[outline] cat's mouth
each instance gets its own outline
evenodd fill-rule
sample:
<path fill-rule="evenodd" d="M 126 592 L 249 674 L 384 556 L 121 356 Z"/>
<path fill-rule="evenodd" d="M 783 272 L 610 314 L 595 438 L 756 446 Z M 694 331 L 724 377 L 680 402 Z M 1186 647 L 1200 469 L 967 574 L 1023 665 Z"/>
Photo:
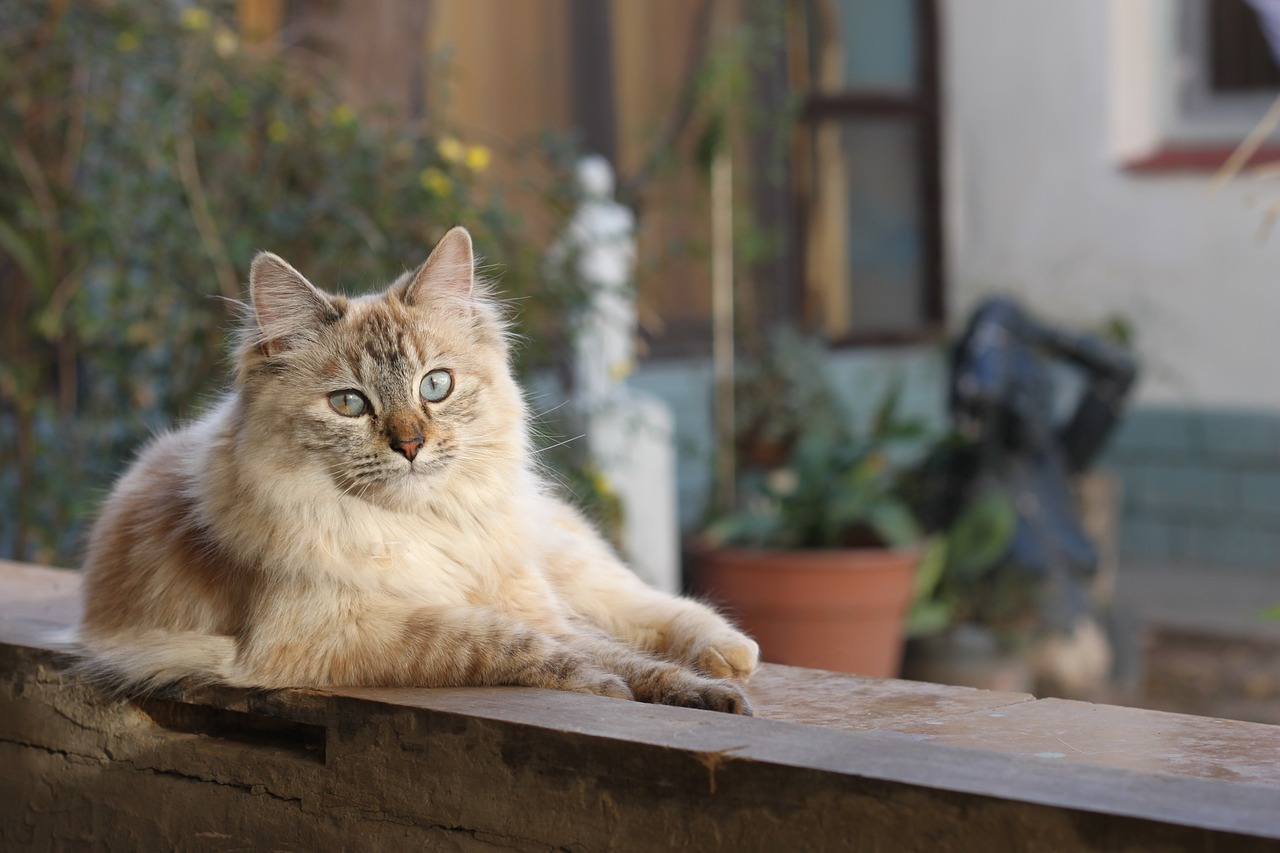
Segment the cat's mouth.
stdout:
<path fill-rule="evenodd" d="M 350 478 L 337 478 L 335 482 L 345 493 L 376 501 L 386 494 L 396 492 L 410 483 L 421 482 L 423 478 L 438 477 L 452 465 L 455 455 L 450 452 L 428 457 L 421 454 L 406 464 L 402 459 L 400 464 L 383 464 L 372 466 Z"/>
<path fill-rule="evenodd" d="M 446 453 L 429 458 L 424 457 L 420 455 L 411 462 L 405 472 L 405 476 L 416 477 L 433 475 L 448 467 L 454 456 Z"/>

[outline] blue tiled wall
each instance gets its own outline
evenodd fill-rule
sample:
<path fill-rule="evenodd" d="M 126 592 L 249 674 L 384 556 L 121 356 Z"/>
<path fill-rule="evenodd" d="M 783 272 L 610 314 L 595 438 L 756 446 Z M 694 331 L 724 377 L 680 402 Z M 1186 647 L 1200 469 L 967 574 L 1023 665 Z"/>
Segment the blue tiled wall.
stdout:
<path fill-rule="evenodd" d="M 1136 559 L 1280 571 L 1280 414 L 1262 411 L 1146 407 L 1131 411 L 1106 453 L 1105 465 L 1123 477 L 1125 496 L 1121 544 L 1123 556 Z"/>

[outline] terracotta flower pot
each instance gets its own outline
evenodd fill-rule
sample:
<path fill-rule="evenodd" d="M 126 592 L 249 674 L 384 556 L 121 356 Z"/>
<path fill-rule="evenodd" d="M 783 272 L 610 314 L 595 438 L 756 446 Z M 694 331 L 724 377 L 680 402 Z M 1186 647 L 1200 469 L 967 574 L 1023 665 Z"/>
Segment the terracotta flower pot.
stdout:
<path fill-rule="evenodd" d="M 898 674 L 904 639 L 904 624 L 919 554 L 915 549 L 783 550 L 728 548 L 703 551 L 696 558 L 699 591 L 722 606 L 760 645 L 765 661 L 889 678 Z"/>

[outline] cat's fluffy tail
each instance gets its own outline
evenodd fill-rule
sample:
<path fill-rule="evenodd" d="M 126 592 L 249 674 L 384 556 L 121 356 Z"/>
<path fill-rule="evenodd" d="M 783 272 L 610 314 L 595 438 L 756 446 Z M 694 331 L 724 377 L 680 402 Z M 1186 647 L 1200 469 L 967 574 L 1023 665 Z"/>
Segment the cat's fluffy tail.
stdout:
<path fill-rule="evenodd" d="M 179 681 L 189 684 L 231 683 L 234 666 L 235 644 L 233 637 L 190 632 L 171 632 L 160 630 L 149 630 L 144 632 L 103 636 L 81 636 L 78 644 L 78 661 L 71 669 L 91 679 L 122 691 L 145 692 Z"/>

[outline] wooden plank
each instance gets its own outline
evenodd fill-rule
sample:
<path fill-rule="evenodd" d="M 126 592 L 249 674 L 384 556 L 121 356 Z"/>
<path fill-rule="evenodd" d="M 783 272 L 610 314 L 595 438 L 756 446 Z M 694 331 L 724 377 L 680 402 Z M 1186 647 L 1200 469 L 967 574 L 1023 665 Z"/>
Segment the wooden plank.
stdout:
<path fill-rule="evenodd" d="M 416 844 L 604 849 L 704 848 L 781 849 L 802 836 L 822 845 L 874 849 L 968 849 L 980 838 L 984 849 L 1109 849 L 1136 844 L 1197 849 L 1265 849 L 1280 838 L 1280 731 L 1278 727 L 769 666 L 750 688 L 761 714 L 753 719 L 548 691 L 517 689 L 240 691 L 224 688 L 163 694 L 143 703 L 117 701 L 60 674 L 59 655 L 32 642 L 31 624 L 68 626 L 77 585 L 76 574 L 0 563 L 0 759 L 10 771 L 0 785 L 0 847 L 56 848 L 69 839 L 111 844 L 171 845 L 196 836 L 230 846 L 359 845 L 368 850 Z"/>
<path fill-rule="evenodd" d="M 929 723 L 942 717 L 994 710 L 1034 700 L 1029 694 L 975 689 L 898 680 L 872 678 L 793 667 L 766 665 L 748 686 L 748 693 L 758 717 L 854 731 L 865 731 Z"/>

